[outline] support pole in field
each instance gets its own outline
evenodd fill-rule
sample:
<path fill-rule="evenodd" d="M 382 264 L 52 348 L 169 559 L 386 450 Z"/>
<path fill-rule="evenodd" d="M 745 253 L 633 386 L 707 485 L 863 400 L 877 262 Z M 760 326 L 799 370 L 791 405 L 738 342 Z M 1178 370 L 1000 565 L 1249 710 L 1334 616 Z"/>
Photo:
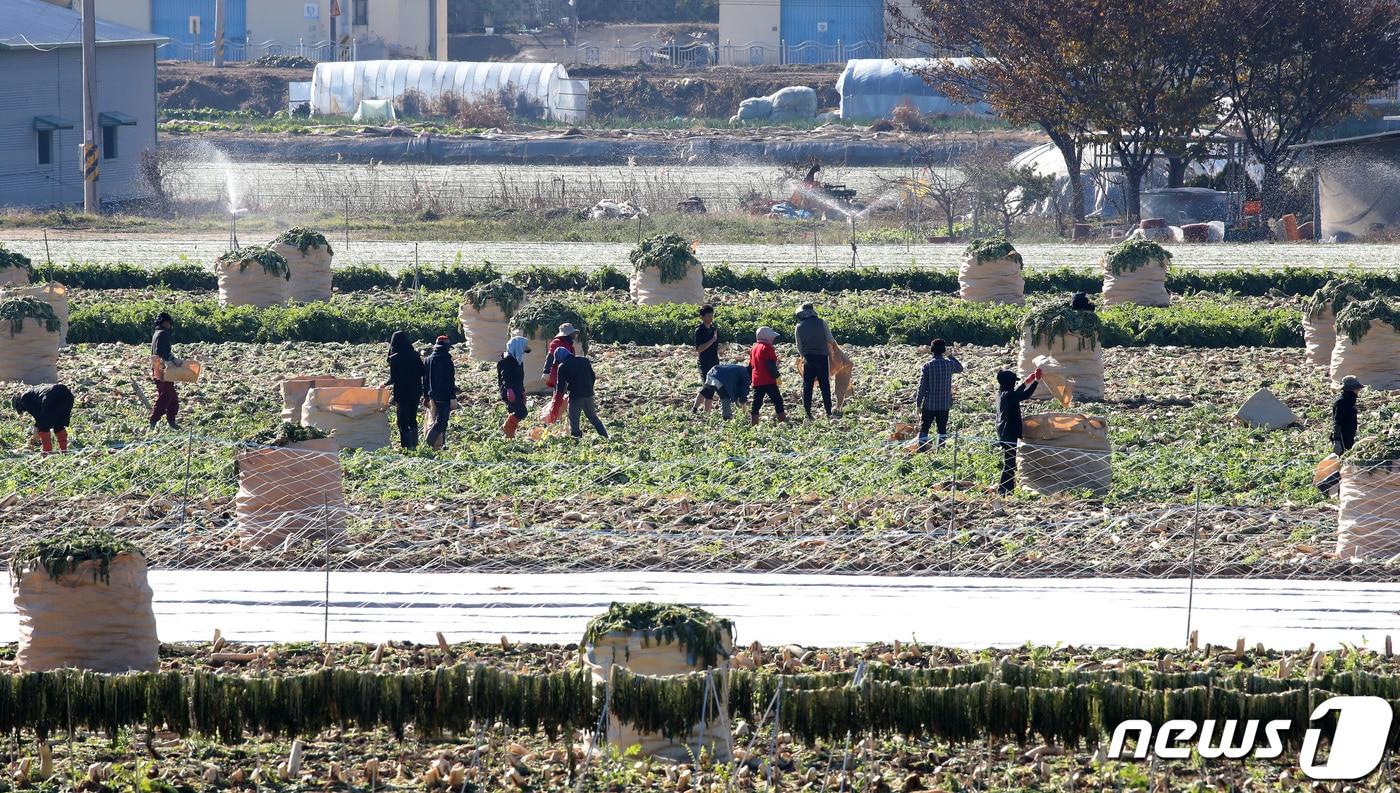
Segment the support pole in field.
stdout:
<path fill-rule="evenodd" d="M 192 452 L 192 443 L 193 433 L 192 431 L 187 434 L 187 443 L 185 453 L 184 476 L 181 505 L 181 522 L 183 526 L 187 519 L 188 495 L 190 480 L 190 476 Z"/>
<path fill-rule="evenodd" d="M 1192 630 L 1192 617 L 1194 601 L 1194 582 L 1196 574 L 1196 560 L 1200 523 L 1200 487 L 1198 483 L 1195 488 L 1192 545 L 1189 562 L 1189 576 L 1187 622 L 1186 633 L 1189 646 Z"/>
<path fill-rule="evenodd" d="M 344 247 L 348 252 L 350 241 L 350 202 L 348 194 L 345 198 L 344 229 Z"/>
<path fill-rule="evenodd" d="M 216 69 L 224 66 L 225 24 L 226 0 L 215 0 L 214 14 L 215 20 L 213 64 Z"/>
<path fill-rule="evenodd" d="M 43 233 L 46 255 L 46 261 L 47 265 L 52 266 L 52 261 L 48 237 L 46 227 L 43 231 Z"/>
<path fill-rule="evenodd" d="M 329 510 L 328 497 L 323 496 L 323 524 L 325 548 L 325 593 L 323 611 L 323 644 L 328 644 L 329 628 L 329 610 L 330 576 L 331 567 Z"/>
<path fill-rule="evenodd" d="M 95 107 L 96 73 L 95 60 L 95 21 L 95 0 L 82 0 L 81 9 L 82 46 L 81 51 L 82 77 L 82 109 L 83 137 L 81 165 L 84 179 L 84 213 L 95 214 L 101 211 L 97 184 L 98 176 L 97 117 Z"/>

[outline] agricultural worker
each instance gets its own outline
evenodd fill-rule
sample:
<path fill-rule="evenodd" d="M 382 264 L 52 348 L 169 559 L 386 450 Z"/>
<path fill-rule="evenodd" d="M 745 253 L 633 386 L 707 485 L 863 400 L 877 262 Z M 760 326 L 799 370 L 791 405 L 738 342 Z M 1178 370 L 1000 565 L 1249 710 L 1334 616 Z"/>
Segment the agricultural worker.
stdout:
<path fill-rule="evenodd" d="M 830 365 L 830 348 L 835 342 L 827 323 L 818 316 L 812 303 L 804 303 L 796 312 L 795 342 L 803 361 L 803 405 L 807 419 L 812 419 L 813 384 L 820 384 L 825 414 L 829 418 L 832 412 Z"/>
<path fill-rule="evenodd" d="M 706 304 L 699 309 L 700 322 L 694 333 L 694 343 L 698 359 L 698 365 L 702 387 L 692 408 L 692 413 L 697 412 L 703 401 L 707 412 L 713 409 L 713 398 L 705 396 L 705 384 L 709 372 L 719 364 L 719 339 L 718 332 L 714 325 L 714 306 Z"/>
<path fill-rule="evenodd" d="M 561 348 L 565 349 L 571 354 L 576 354 L 576 343 L 579 333 L 571 323 L 565 322 L 559 326 L 558 333 L 548 344 L 543 372 L 546 376 L 546 384 L 552 388 L 556 386 L 556 370 L 559 360 L 556 352 Z"/>
<path fill-rule="evenodd" d="M 755 333 L 756 340 L 750 351 L 749 364 L 753 394 L 750 409 L 750 425 L 757 425 L 762 404 L 765 396 L 773 402 L 778 422 L 784 422 L 786 418 L 784 405 L 780 389 L 780 380 L 778 362 L 774 342 L 779 335 L 775 330 L 767 326 L 760 326 Z"/>
<path fill-rule="evenodd" d="M 441 449 L 445 444 L 446 434 L 450 413 L 457 394 L 455 379 L 455 367 L 451 355 L 452 344 L 446 335 L 439 335 L 433 349 L 424 361 L 423 398 L 424 405 L 432 408 L 432 422 L 425 440 L 432 449 Z"/>
<path fill-rule="evenodd" d="M 946 355 L 946 343 L 941 337 L 931 341 L 930 350 L 933 357 L 922 367 L 916 398 L 916 410 L 920 411 L 919 450 L 924 452 L 928 447 L 928 432 L 931 424 L 936 424 L 938 437 L 937 444 L 940 448 L 946 441 L 949 416 L 953 401 L 952 388 L 952 375 L 964 372 L 963 366 L 953 355 Z"/>
<path fill-rule="evenodd" d="M 1002 458 L 998 491 L 1002 494 L 1010 494 L 1015 487 L 1017 443 L 1023 436 L 1021 403 L 1033 395 L 1041 378 L 1041 370 L 1037 369 L 1017 388 L 1015 373 L 1005 370 L 999 371 L 996 376 L 999 389 L 996 406 L 996 430 Z"/>
<path fill-rule="evenodd" d="M 1075 310 L 1095 312 L 1095 306 L 1085 292 L 1075 292 L 1072 296 L 1071 308 Z"/>
<path fill-rule="evenodd" d="M 1340 457 L 1355 445 L 1358 426 L 1358 394 L 1365 387 L 1355 376 L 1347 376 L 1342 380 L 1342 392 L 1333 403 L 1332 412 L 1332 431 L 1330 437 L 1333 453 Z M 1317 484 L 1319 489 L 1326 496 L 1340 483 L 1340 469 L 1330 474 Z"/>
<path fill-rule="evenodd" d="M 589 359 L 581 355 L 567 355 L 557 368 L 557 379 L 556 394 L 562 394 L 568 398 L 568 417 L 571 436 L 576 439 L 583 437 L 580 425 L 580 413 L 586 416 L 600 436 L 607 439 L 608 433 L 606 427 L 597 414 L 594 393 L 596 376 Z"/>
<path fill-rule="evenodd" d="M 733 416 L 733 406 L 736 402 L 743 403 L 748 401 L 750 388 L 751 376 L 747 366 L 740 364 L 722 364 L 714 367 L 709 371 L 705 380 L 705 385 L 701 392 L 707 405 L 711 405 L 714 398 L 718 396 L 720 400 L 723 419 L 730 420 Z"/>
<path fill-rule="evenodd" d="M 423 394 L 423 385 L 425 370 L 423 360 L 404 331 L 395 331 L 390 338 L 388 360 L 390 375 L 383 387 L 392 387 L 394 402 L 397 408 L 397 422 L 401 445 L 405 449 L 416 449 L 419 432 L 417 416 Z"/>
<path fill-rule="evenodd" d="M 171 346 L 173 323 L 173 317 L 167 312 L 160 312 L 155 321 L 155 329 L 152 339 L 151 353 L 152 359 L 152 379 L 155 384 L 157 397 L 149 419 L 150 429 L 155 430 L 161 417 L 165 418 L 170 428 L 178 430 L 177 417 L 179 410 L 179 400 L 174 383 L 162 378 L 167 365 L 180 365 L 180 361 L 173 356 Z"/>
<path fill-rule="evenodd" d="M 518 424 L 527 416 L 524 385 L 524 356 L 529 352 L 528 339 L 517 333 L 507 342 L 506 350 L 501 356 L 496 368 L 500 400 L 507 406 L 508 415 L 502 427 L 502 432 L 507 439 L 516 437 Z"/>
<path fill-rule="evenodd" d="M 74 398 L 69 388 L 62 384 L 47 384 L 35 387 L 12 397 L 12 406 L 18 415 L 29 414 L 36 422 L 30 446 L 40 445 L 44 455 L 50 454 L 54 448 L 51 433 L 56 436 L 61 454 L 68 451 L 67 427 L 70 422 Z"/>

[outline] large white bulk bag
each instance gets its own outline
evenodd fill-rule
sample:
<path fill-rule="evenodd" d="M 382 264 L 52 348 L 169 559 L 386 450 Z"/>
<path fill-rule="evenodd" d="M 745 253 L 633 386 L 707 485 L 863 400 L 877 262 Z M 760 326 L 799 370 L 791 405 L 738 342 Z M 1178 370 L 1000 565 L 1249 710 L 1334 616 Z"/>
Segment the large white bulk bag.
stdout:
<path fill-rule="evenodd" d="M 218 259 L 215 268 L 218 278 L 220 306 L 241 306 L 270 307 L 286 302 L 290 297 L 290 266 L 284 258 L 260 246 L 250 246 L 239 251 L 228 253 Z"/>
<path fill-rule="evenodd" d="M 147 580 L 146 559 L 139 553 L 124 552 L 111 557 L 105 579 L 100 573 L 102 561 L 87 559 L 55 578 L 41 567 L 24 572 L 15 583 L 15 605 L 19 620 L 19 643 L 16 658 L 20 669 L 27 672 L 74 668 L 110 673 L 157 670 L 159 645 L 152 605 L 153 594 Z"/>
<path fill-rule="evenodd" d="M 1021 485 L 1033 492 L 1048 495 L 1074 490 L 1088 490 L 1099 496 L 1108 494 L 1111 483 L 1111 448 L 1105 417 L 1065 413 L 1047 413 L 1023 417 L 1023 437 L 1019 444 L 1018 459 Z"/>
<path fill-rule="evenodd" d="M 494 361 L 498 359 L 511 335 L 510 317 L 524 300 L 524 290 L 504 279 L 475 286 L 467 292 L 467 298 L 461 305 L 459 311 L 459 322 L 468 350 L 471 360 Z"/>
<path fill-rule="evenodd" d="M 1338 384 L 1347 376 L 1354 376 L 1367 388 L 1379 390 L 1400 390 L 1400 331 L 1397 326 L 1400 316 L 1396 309 L 1379 300 L 1352 302 L 1337 316 L 1336 339 L 1331 358 L 1331 379 Z"/>
<path fill-rule="evenodd" d="M 1171 304 L 1165 281 L 1171 254 L 1154 241 L 1142 239 L 1132 239 L 1115 246 L 1106 253 L 1101 262 L 1103 274 L 1103 301 L 1105 305 L 1132 304 L 1153 307 L 1165 307 Z"/>
<path fill-rule="evenodd" d="M 331 434 L 339 447 L 371 451 L 389 445 L 389 432 L 388 413 L 391 396 L 387 389 L 358 386 L 347 387 L 313 388 L 309 390 L 305 399 L 301 419 L 302 426 L 315 428 Z"/>
<path fill-rule="evenodd" d="M 24 286 L 7 286 L 0 289 L 0 301 L 14 297 L 31 297 L 48 304 L 60 322 L 60 345 L 67 344 L 66 340 L 70 316 L 67 287 L 57 282 Z"/>
<path fill-rule="evenodd" d="M 1341 467 L 1337 554 L 1340 558 L 1367 557 L 1385 559 L 1400 554 L 1400 467 L 1395 460 L 1356 462 L 1344 458 Z"/>
<path fill-rule="evenodd" d="M 640 305 L 658 305 L 670 303 L 700 305 L 705 302 L 702 267 L 699 263 L 687 267 L 684 275 L 681 279 L 671 282 L 662 282 L 659 268 L 649 267 L 635 271 L 630 279 L 630 291 L 634 302 Z"/>
<path fill-rule="evenodd" d="M 327 301 L 332 298 L 332 271 L 333 253 L 329 247 L 309 246 L 304 253 L 297 246 L 283 243 L 278 243 L 271 246 L 274 251 L 286 258 L 289 264 L 291 275 L 288 285 L 288 298 L 300 302 L 310 302 Z"/>
<path fill-rule="evenodd" d="M 239 485 L 235 500 L 235 515 L 238 532 L 246 543 L 259 547 L 276 547 L 290 540 L 322 537 L 328 533 L 337 538 L 345 528 L 345 503 L 337 443 L 332 437 L 294 442 L 283 446 L 249 447 L 238 451 L 236 457 Z"/>
<path fill-rule="evenodd" d="M 59 330 L 61 324 L 49 305 L 32 298 L 12 298 L 8 300 L 0 300 L 0 304 L 23 300 L 25 305 L 17 309 L 25 315 L 17 320 L 0 320 L 0 380 L 33 384 L 53 383 L 58 381 L 57 362 L 62 341 Z"/>

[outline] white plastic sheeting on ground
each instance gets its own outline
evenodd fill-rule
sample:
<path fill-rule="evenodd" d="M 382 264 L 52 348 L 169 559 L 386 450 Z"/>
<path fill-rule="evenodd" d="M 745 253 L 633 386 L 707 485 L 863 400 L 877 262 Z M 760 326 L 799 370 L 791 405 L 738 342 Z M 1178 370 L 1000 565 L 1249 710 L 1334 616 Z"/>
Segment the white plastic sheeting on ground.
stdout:
<path fill-rule="evenodd" d="M 410 89 L 420 92 L 430 103 L 445 94 L 455 94 L 470 100 L 491 96 L 506 87 L 536 102 L 543 108 L 546 119 L 577 121 L 577 81 L 570 81 L 564 67 L 557 63 L 499 63 L 399 60 L 378 60 L 374 61 L 323 62 L 316 65 L 312 80 L 311 115 L 348 115 L 355 112 L 365 100 L 397 100 Z"/>
<path fill-rule="evenodd" d="M 848 61 L 836 84 L 840 98 L 840 116 L 843 120 L 868 121 L 887 117 L 897 107 L 908 103 L 923 114 L 970 114 L 982 116 L 990 115 L 990 108 L 983 103 L 968 105 L 958 103 L 941 94 L 921 76 L 920 70 L 945 65 L 954 69 L 972 63 L 972 58 L 946 59 L 856 59 Z"/>
<path fill-rule="evenodd" d="M 389 639 L 433 643 L 439 630 L 451 641 L 497 641 L 503 634 L 516 641 L 578 642 L 589 619 L 606 610 L 611 601 L 685 602 L 736 620 L 741 640 L 831 646 L 917 637 L 921 643 L 968 648 L 1064 643 L 1128 647 L 1182 646 L 1186 632 L 1188 581 L 1125 579 L 1017 579 L 784 574 L 585 573 L 533 574 L 331 573 L 329 612 L 325 611 L 326 574 L 321 571 L 155 571 L 149 573 L 161 638 L 165 641 L 207 640 L 217 626 L 231 640 L 250 642 L 320 640 L 328 622 L 330 640 L 381 642 Z M 1200 630 L 1201 642 L 1232 643 L 1239 636 L 1277 648 L 1359 646 L 1400 629 L 1395 610 L 1400 584 L 1327 581 L 1197 579 L 1192 626 Z M 0 641 L 16 641 L 19 623 L 11 600 L 0 604 Z"/>

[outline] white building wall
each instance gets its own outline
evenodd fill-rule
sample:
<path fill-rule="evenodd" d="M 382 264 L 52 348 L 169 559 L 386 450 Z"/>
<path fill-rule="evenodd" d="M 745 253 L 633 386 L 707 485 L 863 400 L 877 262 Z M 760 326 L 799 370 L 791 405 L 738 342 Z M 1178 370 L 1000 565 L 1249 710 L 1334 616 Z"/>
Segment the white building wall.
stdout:
<path fill-rule="evenodd" d="M 746 52 L 740 61 L 744 63 L 754 62 L 777 63 L 779 59 L 781 0 L 719 0 L 719 44 L 722 49 L 729 46 L 740 48 L 751 43 L 762 45 L 765 56 L 760 62 L 757 49 L 751 59 Z"/>

